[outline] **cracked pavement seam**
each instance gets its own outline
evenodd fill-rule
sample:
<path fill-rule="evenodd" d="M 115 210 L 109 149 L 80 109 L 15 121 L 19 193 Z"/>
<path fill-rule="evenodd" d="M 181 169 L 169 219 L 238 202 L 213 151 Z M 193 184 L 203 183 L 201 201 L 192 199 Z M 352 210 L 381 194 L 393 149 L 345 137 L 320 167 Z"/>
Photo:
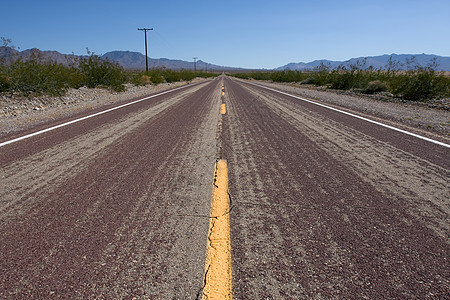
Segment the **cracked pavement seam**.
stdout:
<path fill-rule="evenodd" d="M 216 298 L 223 299 L 232 299 L 231 260 L 231 247 L 230 238 L 229 215 L 230 210 L 229 207 L 230 200 L 228 190 L 228 175 L 227 165 L 225 160 L 219 160 L 215 166 L 215 172 L 213 188 L 213 193 L 211 205 L 211 213 L 207 247 L 207 255 L 205 265 L 205 269 L 204 284 L 202 292 L 202 299 Z"/>
<path fill-rule="evenodd" d="M 229 222 L 229 215 L 233 207 L 231 204 L 231 196 L 228 190 L 228 174 L 226 161 L 222 159 L 222 131 L 223 115 L 221 115 L 217 123 L 216 142 L 217 152 L 213 182 L 213 189 L 211 206 L 210 223 L 207 241 L 207 255 L 205 263 L 205 270 L 202 287 L 197 294 L 196 299 L 208 299 L 211 297 L 217 297 L 225 299 L 232 299 L 231 260 L 231 248 Z M 224 99 L 223 94 L 221 98 L 223 105 Z"/>

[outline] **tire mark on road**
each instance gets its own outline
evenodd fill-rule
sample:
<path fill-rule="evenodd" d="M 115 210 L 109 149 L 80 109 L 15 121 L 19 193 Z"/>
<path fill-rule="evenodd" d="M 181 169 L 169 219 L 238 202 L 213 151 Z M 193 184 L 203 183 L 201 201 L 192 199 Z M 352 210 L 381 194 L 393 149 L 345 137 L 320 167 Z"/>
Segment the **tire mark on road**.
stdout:
<path fill-rule="evenodd" d="M 85 134 L 47 149 L 21 160 L 4 165 L 0 170 L 0 206 L 0 222 L 5 222 L 8 218 L 21 216 L 31 211 L 40 205 L 39 195 L 51 193 L 55 187 L 60 185 L 69 180 L 101 156 L 104 149 L 115 143 L 128 134 L 139 128 L 145 122 L 158 116 L 188 95 L 197 91 L 201 86 L 197 86 L 182 93 L 168 100 L 153 106 L 149 109 L 129 115 L 113 123 L 109 123 Z"/>
<path fill-rule="evenodd" d="M 349 297 L 383 298 L 422 297 L 445 294 L 449 284 L 446 267 L 447 240 L 426 227 L 428 221 L 416 219 L 408 213 L 409 205 L 404 197 L 397 199 L 375 187 L 380 182 L 367 182 L 349 166 L 347 161 L 336 156 L 321 144 L 331 145 L 341 141 L 334 138 L 336 130 L 346 131 L 345 125 L 337 129 L 329 122 L 324 121 L 325 133 L 320 130 L 323 117 L 308 121 L 307 116 L 316 115 L 309 110 L 298 116 L 296 121 L 303 124 L 293 124 L 287 111 L 279 110 L 271 102 L 290 103 L 287 99 L 265 98 L 264 93 L 251 93 L 249 88 L 233 84 L 230 93 L 230 102 L 227 106 L 231 121 L 224 123 L 224 143 L 228 144 L 226 156 L 230 163 L 230 190 L 233 194 L 235 209 L 231 221 L 233 249 L 234 281 L 234 293 L 238 298 L 249 299 L 268 297 L 273 298 L 344 298 Z M 262 204 L 241 207 L 240 201 Z M 443 174 L 437 169 L 437 184 Z M 374 142 L 376 147 L 385 147 L 383 143 Z M 405 161 L 396 161 L 400 165 L 411 159 L 407 157 Z M 309 125 L 318 132 L 307 130 Z M 346 136 L 352 144 L 351 133 Z M 403 155 L 398 152 L 396 160 Z M 351 149 L 344 149 L 343 155 Z"/>
<path fill-rule="evenodd" d="M 379 191 L 392 197 L 398 201 L 408 201 L 407 210 L 419 220 L 426 220 L 426 225 L 444 238 L 448 238 L 448 232 L 450 232 L 450 225 L 448 221 L 450 216 L 449 189 L 448 180 L 450 172 L 442 167 L 404 151 L 398 149 L 387 143 L 379 141 L 367 135 L 349 127 L 344 126 L 313 111 L 306 111 L 294 102 L 290 102 L 278 97 L 267 97 L 256 90 L 250 89 L 258 97 L 272 110 L 277 114 L 281 116 L 295 128 L 304 133 L 322 149 L 329 153 L 355 172 L 363 180 L 374 186 Z"/>

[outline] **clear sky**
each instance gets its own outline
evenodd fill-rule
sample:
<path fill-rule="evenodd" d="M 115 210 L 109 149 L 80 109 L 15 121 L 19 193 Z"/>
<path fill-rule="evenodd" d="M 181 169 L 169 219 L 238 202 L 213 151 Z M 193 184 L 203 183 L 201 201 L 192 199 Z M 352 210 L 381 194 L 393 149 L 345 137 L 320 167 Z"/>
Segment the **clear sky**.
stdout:
<path fill-rule="evenodd" d="M 168 0 L 128 1 L 103 0 L 49 1 L 43 0 L 23 1 L 1 0 L 0 9 L 0 36 L 12 39 L 14 45 L 23 50 L 35 47 L 44 50 L 55 50 L 65 54 L 86 54 L 86 46 L 98 55 L 114 50 L 126 50 L 144 53 L 144 33 L 136 29 L 140 27 L 153 27 L 154 31 L 148 32 L 149 56 L 153 58 L 167 58 L 191 61 L 193 57 L 219 65 L 254 68 L 275 68 L 291 62 L 308 62 L 318 59 L 345 60 L 353 57 L 370 56 L 395 53 L 400 54 L 418 54 L 423 53 L 450 56 L 450 0 L 380 0 L 376 1 L 354 0 L 279 0 L 173 1 Z"/>

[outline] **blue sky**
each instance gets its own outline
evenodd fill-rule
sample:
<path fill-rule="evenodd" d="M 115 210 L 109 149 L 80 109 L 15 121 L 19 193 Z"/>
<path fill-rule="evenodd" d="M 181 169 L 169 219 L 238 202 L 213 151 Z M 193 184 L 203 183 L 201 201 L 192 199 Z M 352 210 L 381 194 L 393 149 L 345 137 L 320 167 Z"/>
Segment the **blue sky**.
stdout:
<path fill-rule="evenodd" d="M 416 54 L 423 53 L 450 56 L 450 0 L 400 0 L 380 1 L 349 0 L 247 1 L 243 0 L 211 1 L 113 1 L 78 0 L 74 1 L 1 1 L 0 36 L 12 39 L 14 45 L 22 50 L 35 47 L 44 50 L 56 50 L 62 53 L 86 54 L 86 47 L 99 55 L 114 50 L 126 50 L 144 53 L 144 35 L 137 27 L 153 27 L 154 31 L 148 32 L 150 58 L 162 57 L 192 61 L 192 56 L 214 64 L 254 68 L 274 68 L 292 62 L 307 62 L 318 59 L 345 60 L 353 57 L 370 56 L 395 53 L 400 54 Z"/>

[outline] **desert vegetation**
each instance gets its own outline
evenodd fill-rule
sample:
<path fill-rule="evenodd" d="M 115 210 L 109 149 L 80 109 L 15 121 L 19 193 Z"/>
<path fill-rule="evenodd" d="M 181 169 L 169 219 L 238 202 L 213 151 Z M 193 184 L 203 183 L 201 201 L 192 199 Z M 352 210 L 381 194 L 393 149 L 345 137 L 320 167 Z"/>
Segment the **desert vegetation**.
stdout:
<path fill-rule="evenodd" d="M 97 55 L 88 51 L 88 55 L 79 59 L 74 60 L 70 65 L 66 65 L 50 61 L 44 61 L 37 53 L 27 60 L 23 60 L 19 58 L 8 61 L 4 61 L 0 63 L 0 93 L 22 95 L 26 96 L 48 94 L 46 95 L 59 96 L 64 95 L 69 88 L 78 88 L 84 86 L 91 88 L 98 87 L 106 87 L 116 91 L 123 91 L 127 76 L 125 72 L 118 64 L 102 59 Z"/>
<path fill-rule="evenodd" d="M 210 73 L 196 72 L 189 70 L 182 70 L 176 71 L 163 68 L 149 70 L 148 72 L 130 71 L 125 70 L 117 63 L 112 62 L 86 50 L 88 55 L 73 59 L 69 65 L 54 62 L 42 59 L 37 52 L 30 59 L 24 60 L 19 58 L 10 60 L 0 60 L 0 94 L 7 95 L 33 96 L 40 95 L 63 96 L 69 88 L 73 88 L 77 89 L 84 86 L 90 88 L 94 88 L 98 87 L 107 88 L 113 91 L 124 91 L 126 82 L 136 85 L 157 84 L 165 82 L 189 81 L 197 77 L 213 77 L 219 75 Z M 3 38 L 2 37 L 3 45 L 11 41 Z"/>
<path fill-rule="evenodd" d="M 148 69 L 150 70 L 148 72 L 130 71 L 127 72 L 127 81 L 135 85 L 156 84 L 166 82 L 168 83 L 182 81 L 190 81 L 197 77 L 206 78 L 215 77 L 220 75 L 216 73 L 196 72 L 189 70 L 174 70 L 163 68 Z"/>
<path fill-rule="evenodd" d="M 341 65 L 336 68 L 332 68 L 322 63 L 322 64 L 312 70 L 302 71 L 285 70 L 281 71 L 265 72 L 257 72 L 233 74 L 233 76 L 244 79 L 267 80 L 275 82 L 297 82 L 303 84 L 311 84 L 317 86 L 324 86 L 331 89 L 348 90 L 368 94 L 383 93 L 390 96 L 406 100 L 417 101 L 427 101 L 433 99 L 450 98 L 450 77 L 442 72 L 436 72 L 437 65 L 435 61 L 430 61 L 426 66 L 422 66 L 415 62 L 414 58 L 408 61 L 405 67 L 391 58 L 386 66 L 379 69 L 375 69 L 371 66 L 367 67 L 365 61 L 359 61 L 351 65 Z"/>

